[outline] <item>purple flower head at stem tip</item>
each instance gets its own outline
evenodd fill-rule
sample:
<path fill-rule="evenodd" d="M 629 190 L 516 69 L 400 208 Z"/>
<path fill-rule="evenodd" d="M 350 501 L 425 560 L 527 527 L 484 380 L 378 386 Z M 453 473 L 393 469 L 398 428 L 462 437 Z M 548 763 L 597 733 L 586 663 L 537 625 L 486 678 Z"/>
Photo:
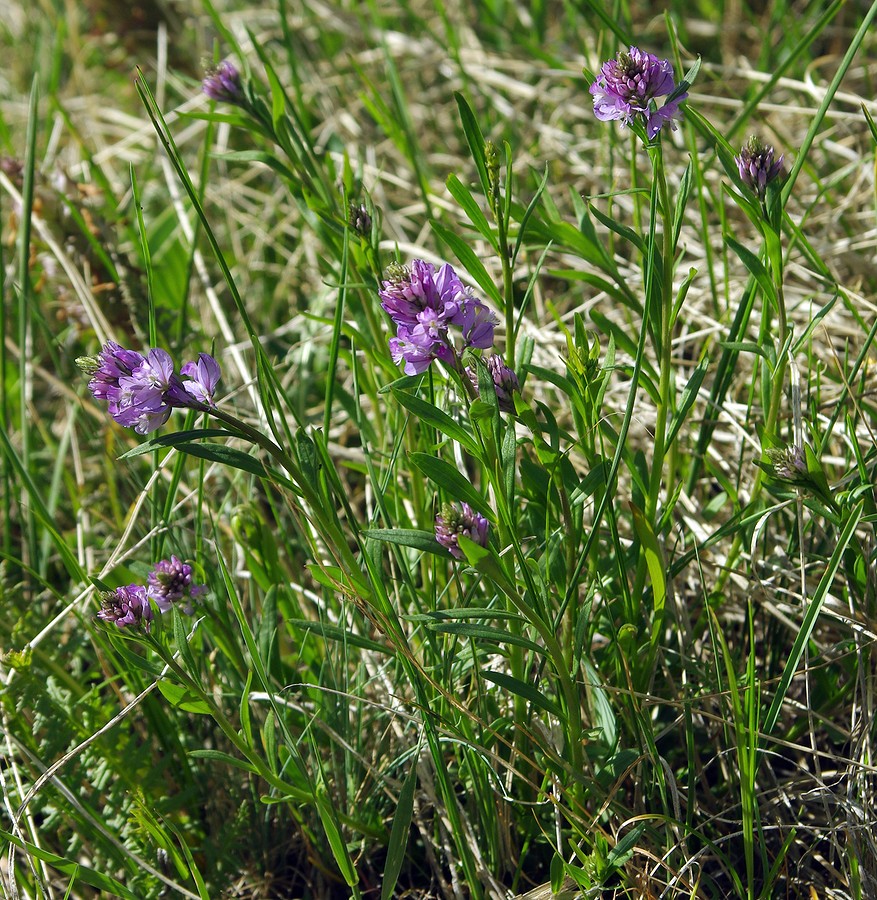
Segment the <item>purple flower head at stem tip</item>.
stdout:
<path fill-rule="evenodd" d="M 498 354 L 494 354 L 482 360 L 492 378 L 499 408 L 502 412 L 514 413 L 514 407 L 513 394 L 520 391 L 519 381 L 514 371 L 505 364 L 502 357 Z M 465 371 L 476 392 L 480 396 L 478 372 L 476 366 L 468 366 Z"/>
<path fill-rule="evenodd" d="M 207 405 L 213 405 L 212 396 L 220 376 L 218 364 L 208 354 L 201 354 L 198 363 L 189 363 L 183 370 L 192 380 L 184 383 L 175 373 L 172 359 L 166 351 L 158 348 L 149 349 L 145 356 L 136 351 L 128 350 L 109 340 L 96 357 L 79 358 L 77 362 L 81 369 L 91 377 L 88 387 L 95 398 L 107 401 L 109 414 L 122 426 L 131 427 L 140 434 L 147 434 L 157 429 L 166 422 L 173 408 L 193 408 L 202 409 Z"/>
<path fill-rule="evenodd" d="M 757 136 L 753 135 L 742 148 L 739 156 L 735 157 L 740 177 L 743 182 L 754 191 L 762 201 L 765 197 L 767 184 L 781 174 L 784 155 L 775 160 L 773 147 L 761 141 Z"/>
<path fill-rule="evenodd" d="M 791 482 L 800 482 L 809 480 L 809 475 L 805 451 L 800 445 L 792 444 L 783 449 L 774 448 L 767 451 L 767 456 L 773 467 L 773 474 L 778 479 Z"/>
<path fill-rule="evenodd" d="M 193 583 L 193 571 L 191 565 L 184 563 L 176 556 L 172 555 L 171 559 L 158 561 L 148 576 L 147 596 L 155 602 L 161 613 L 167 613 L 174 604 L 180 603 L 180 610 L 187 615 L 192 615 L 193 611 L 192 601 L 207 590 L 207 586 Z"/>
<path fill-rule="evenodd" d="M 664 124 L 668 123 L 674 131 L 676 127 L 674 120 L 680 115 L 678 105 L 689 96 L 684 92 L 658 109 L 653 101 L 657 98 L 671 95 L 676 88 L 673 65 L 667 60 L 662 59 L 631 46 L 628 51 L 619 52 L 617 58 L 604 63 L 599 76 L 589 89 L 594 98 L 594 111 L 597 118 L 603 121 L 620 120 L 623 125 L 628 125 L 638 117 L 645 123 L 648 139 L 653 140 Z"/>
<path fill-rule="evenodd" d="M 464 345 L 484 349 L 492 347 L 494 330 L 498 321 L 491 311 L 465 286 L 449 264 L 444 264 L 437 272 L 433 264 L 415 259 L 410 266 L 393 265 L 388 268 L 387 275 L 379 294 L 383 308 L 397 326 L 397 335 L 389 341 L 392 357 L 397 364 L 404 361 L 406 374 L 420 374 L 428 368 L 433 359 L 438 359 L 455 366 L 456 352 L 448 330 L 452 326 L 462 329 Z"/>
<path fill-rule="evenodd" d="M 149 603 L 146 588 L 133 584 L 118 588 L 114 591 L 104 593 L 101 597 L 101 610 L 97 613 L 97 617 L 110 624 L 114 624 L 120 628 L 128 627 L 142 628 L 148 633 L 153 616 L 153 612 Z"/>
<path fill-rule="evenodd" d="M 441 513 L 435 517 L 435 535 L 437 542 L 447 549 L 457 559 L 464 559 L 464 554 L 459 545 L 458 539 L 460 535 L 465 535 L 469 539 L 481 546 L 486 548 L 489 524 L 486 518 L 472 509 L 466 502 L 444 503 Z"/>
<path fill-rule="evenodd" d="M 230 61 L 224 60 L 215 67 L 208 71 L 202 83 L 203 91 L 211 100 L 218 102 L 225 102 L 238 105 L 242 105 L 244 99 L 239 70 Z"/>
<path fill-rule="evenodd" d="M 388 277 L 379 293 L 381 304 L 395 324 L 412 328 L 421 323 L 424 313 L 448 321 L 456 314 L 459 302 L 470 295 L 449 263 L 444 264 L 437 273 L 433 264 L 420 260 L 414 260 L 409 267 L 393 264 L 387 270 Z"/>

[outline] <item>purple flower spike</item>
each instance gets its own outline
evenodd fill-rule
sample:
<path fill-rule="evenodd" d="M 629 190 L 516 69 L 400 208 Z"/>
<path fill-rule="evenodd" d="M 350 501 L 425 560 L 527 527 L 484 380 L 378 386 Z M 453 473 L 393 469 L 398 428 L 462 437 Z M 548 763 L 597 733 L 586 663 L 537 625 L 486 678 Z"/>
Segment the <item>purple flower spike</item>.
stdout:
<path fill-rule="evenodd" d="M 208 72 L 202 83 L 204 93 L 213 101 L 230 103 L 238 105 L 243 105 L 243 95 L 240 74 L 235 66 L 227 60 L 221 62 L 213 69 Z"/>
<path fill-rule="evenodd" d="M 110 391 L 118 388 L 119 379 L 124 376 L 128 376 L 143 363 L 144 357 L 138 352 L 125 349 L 113 341 L 108 341 L 96 357 L 79 357 L 77 363 L 82 371 L 91 377 L 89 388 L 96 399 L 106 400 Z"/>
<path fill-rule="evenodd" d="M 215 406 L 213 398 L 217 384 L 221 376 L 220 366 L 210 354 L 200 353 L 198 361 L 185 363 L 181 370 L 181 374 L 191 379 L 183 382 L 183 387 L 195 400 L 208 406 Z"/>
<path fill-rule="evenodd" d="M 762 201 L 765 197 L 767 184 L 779 176 L 782 170 L 784 154 L 774 161 L 774 148 L 753 135 L 743 147 L 739 156 L 735 157 L 740 177 L 743 182 L 754 191 Z"/>
<path fill-rule="evenodd" d="M 419 374 L 426 371 L 433 359 L 439 359 L 452 366 L 456 365 L 456 351 L 449 333 L 450 326 L 456 326 L 463 331 L 464 346 L 485 349 L 493 345 L 493 331 L 498 321 L 492 312 L 464 286 L 452 267 L 445 263 L 437 272 L 433 265 L 422 260 L 414 260 L 409 267 L 394 265 L 390 267 L 380 292 L 381 304 L 397 327 L 396 337 L 390 340 L 391 353 L 396 364 L 404 361 L 406 374 Z"/>
<path fill-rule="evenodd" d="M 150 629 L 150 624 L 153 619 L 153 612 L 147 598 L 147 592 L 144 587 L 134 584 L 118 588 L 114 591 L 104 593 L 101 597 L 102 609 L 97 613 L 97 617 L 108 623 L 115 624 L 120 628 L 131 627 L 136 629 L 142 627 L 147 633 Z"/>
<path fill-rule="evenodd" d="M 467 296 L 466 290 L 451 266 L 445 263 L 437 274 L 433 265 L 421 260 L 414 260 L 410 267 L 394 265 L 388 269 L 389 279 L 385 281 L 379 295 L 384 309 L 396 324 L 413 327 L 421 323 L 423 314 L 432 315 L 447 321 L 456 314 L 459 300 Z"/>
<path fill-rule="evenodd" d="M 679 117 L 679 104 L 689 96 L 684 92 L 659 109 L 653 102 L 657 97 L 668 96 L 676 89 L 673 66 L 669 62 L 631 46 L 628 52 L 620 51 L 616 59 L 603 63 L 600 74 L 589 90 L 594 98 L 594 111 L 597 118 L 603 121 L 618 120 L 626 126 L 639 117 L 644 122 L 648 139 L 653 140 L 665 123 L 675 130 L 675 119 Z"/>
<path fill-rule="evenodd" d="M 464 559 L 464 554 L 459 546 L 458 539 L 459 535 L 464 535 L 469 539 L 483 547 L 487 546 L 489 523 L 485 517 L 474 511 L 466 502 L 444 503 L 441 513 L 436 517 L 435 526 L 435 535 L 437 542 L 447 549 L 457 559 Z"/>
<path fill-rule="evenodd" d="M 95 399 L 107 400 L 109 413 L 115 420 L 144 434 L 156 429 L 168 419 L 171 407 L 162 398 L 172 373 L 172 367 L 167 368 L 170 358 L 162 358 L 163 351 L 150 351 L 148 358 L 137 352 L 125 349 L 113 341 L 108 341 L 96 358 L 83 358 L 77 361 L 83 370 L 92 376 L 88 386 Z"/>
<path fill-rule="evenodd" d="M 492 378 L 499 408 L 502 412 L 514 413 L 513 393 L 521 391 L 519 381 L 514 371 L 506 365 L 500 355 L 494 354 L 483 360 Z M 465 371 L 477 394 L 480 394 L 477 369 L 473 366 L 468 366 Z"/>
<path fill-rule="evenodd" d="M 213 406 L 213 394 L 220 376 L 219 366 L 211 356 L 201 353 L 197 363 L 188 363 L 182 371 L 192 379 L 184 383 L 174 371 L 173 361 L 167 352 L 158 348 L 148 349 L 146 357 L 108 340 L 97 357 L 80 357 L 77 362 L 81 369 L 91 377 L 88 387 L 96 399 L 107 401 L 109 414 L 121 425 L 134 428 L 138 434 L 147 434 L 157 429 L 167 421 L 173 408 L 189 408 L 202 409 L 206 406 Z"/>
<path fill-rule="evenodd" d="M 118 393 L 110 397 L 109 412 L 120 424 L 133 428 L 138 434 L 147 434 L 157 429 L 168 420 L 172 408 L 187 405 L 191 402 L 174 370 L 173 361 L 167 352 L 157 348 L 149 349 L 145 359 L 130 375 L 119 378 Z"/>
<path fill-rule="evenodd" d="M 207 590 L 206 585 L 192 584 L 192 567 L 174 555 L 168 560 L 162 560 L 156 564 L 148 576 L 148 597 L 155 602 L 161 613 L 167 613 L 175 603 L 180 603 L 180 610 L 187 615 L 192 615 L 193 609 L 191 602 Z"/>

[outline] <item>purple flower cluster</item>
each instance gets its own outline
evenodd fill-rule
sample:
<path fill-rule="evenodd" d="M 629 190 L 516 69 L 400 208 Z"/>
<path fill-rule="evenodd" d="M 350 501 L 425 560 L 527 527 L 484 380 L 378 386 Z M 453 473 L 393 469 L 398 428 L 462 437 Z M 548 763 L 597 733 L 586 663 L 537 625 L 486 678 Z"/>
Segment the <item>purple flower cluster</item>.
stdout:
<path fill-rule="evenodd" d="M 405 362 L 404 372 L 410 375 L 424 373 L 434 359 L 439 359 L 451 365 L 456 366 L 457 353 L 449 332 L 451 326 L 459 328 L 463 338 L 463 349 L 470 347 L 484 349 L 492 347 L 497 317 L 462 283 L 450 264 L 444 264 L 437 272 L 431 263 L 416 259 L 408 267 L 396 265 L 390 267 L 380 293 L 381 305 L 397 326 L 397 335 L 388 342 L 395 363 Z"/>
<path fill-rule="evenodd" d="M 193 583 L 191 566 L 173 555 L 169 560 L 160 560 L 147 576 L 148 586 L 131 584 L 103 594 L 101 598 L 101 610 L 97 613 L 97 617 L 120 628 L 129 627 L 141 628 L 148 633 L 155 614 L 149 600 L 154 602 L 160 613 L 165 614 L 178 604 L 181 612 L 191 616 L 194 610 L 191 601 L 207 591 L 207 586 Z"/>
<path fill-rule="evenodd" d="M 147 633 L 150 629 L 150 624 L 154 617 L 152 609 L 148 601 L 146 590 L 143 586 L 132 584 L 101 595 L 101 610 L 97 613 L 97 617 L 120 628 L 130 627 L 137 628 L 142 627 Z"/>
<path fill-rule="evenodd" d="M 208 71 L 202 83 L 203 91 L 211 100 L 218 102 L 225 102 L 240 105 L 244 99 L 240 76 L 236 67 L 230 62 L 226 60 L 221 62 L 214 68 Z"/>
<path fill-rule="evenodd" d="M 514 413 L 514 407 L 513 394 L 520 391 L 520 385 L 516 373 L 504 363 L 502 356 L 494 354 L 482 360 L 492 378 L 499 408 L 502 412 Z M 475 390 L 476 394 L 480 394 L 478 372 L 474 366 L 467 366 L 466 373 Z"/>
<path fill-rule="evenodd" d="M 774 477 L 786 481 L 797 483 L 809 480 L 809 474 L 805 451 L 800 445 L 792 444 L 783 449 L 772 448 L 766 452 L 773 469 Z"/>
<path fill-rule="evenodd" d="M 173 554 L 170 560 L 161 560 L 148 575 L 148 585 L 147 594 L 163 614 L 169 611 L 175 603 L 183 602 L 180 608 L 187 615 L 194 613 L 191 601 L 206 591 L 206 585 L 192 584 L 192 567 L 188 563 L 184 563 Z"/>
<path fill-rule="evenodd" d="M 675 120 L 680 115 L 678 105 L 688 97 L 687 92 L 683 92 L 659 108 L 652 102 L 657 98 L 671 95 L 676 89 L 673 65 L 668 60 L 662 59 L 631 46 L 628 51 L 619 52 L 617 58 L 604 63 L 599 76 L 589 90 L 594 98 L 594 111 L 597 118 L 603 121 L 620 120 L 624 126 L 639 118 L 644 121 L 649 140 L 653 140 L 663 125 L 668 123 L 675 131 Z"/>
<path fill-rule="evenodd" d="M 765 197 L 767 184 L 772 181 L 781 173 L 784 154 L 775 160 L 773 147 L 764 143 L 757 137 L 753 135 L 742 148 L 739 156 L 735 157 L 740 177 L 743 182 L 754 191 L 762 201 Z"/>
<path fill-rule="evenodd" d="M 459 546 L 458 537 L 463 535 L 482 547 L 486 547 L 489 527 L 489 522 L 485 517 L 474 511 L 466 502 L 444 503 L 441 513 L 435 517 L 435 535 L 437 542 L 447 549 L 457 559 L 464 559 L 464 554 Z"/>
<path fill-rule="evenodd" d="M 108 341 L 96 357 L 79 358 L 77 362 L 82 370 L 92 377 L 88 386 L 95 399 L 107 401 L 109 414 L 122 425 L 133 428 L 138 434 L 147 434 L 157 429 L 166 422 L 173 408 L 187 408 L 204 409 L 214 405 L 213 396 L 220 377 L 220 370 L 215 358 L 202 352 L 197 362 L 189 362 L 182 367 L 181 374 L 188 377 L 185 381 L 175 374 L 172 359 L 165 350 L 154 348 L 149 350 L 145 356 L 137 351 L 129 350 L 112 341 Z"/>

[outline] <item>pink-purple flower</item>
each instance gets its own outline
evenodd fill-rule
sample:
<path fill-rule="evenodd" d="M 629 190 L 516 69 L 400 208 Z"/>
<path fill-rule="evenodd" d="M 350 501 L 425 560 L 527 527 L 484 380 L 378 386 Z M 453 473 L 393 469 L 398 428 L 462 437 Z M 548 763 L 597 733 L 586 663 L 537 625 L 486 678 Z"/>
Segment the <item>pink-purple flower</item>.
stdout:
<path fill-rule="evenodd" d="M 514 413 L 514 408 L 513 394 L 520 391 L 519 381 L 514 371 L 505 364 L 501 355 L 493 354 L 482 360 L 492 378 L 499 409 L 504 412 Z M 479 387 L 478 370 L 473 366 L 468 366 L 465 371 L 477 394 L 481 393 Z"/>
<path fill-rule="evenodd" d="M 139 585 L 132 584 L 101 594 L 101 608 L 96 616 L 109 624 L 114 624 L 120 628 L 130 627 L 148 632 L 154 616 L 148 600 L 146 588 Z"/>
<path fill-rule="evenodd" d="M 687 92 L 681 93 L 659 108 L 655 102 L 656 98 L 670 96 L 676 89 L 673 65 L 669 61 L 631 46 L 628 51 L 619 52 L 617 58 L 604 62 L 599 76 L 589 89 L 594 98 L 594 111 L 597 118 L 603 121 L 620 120 L 623 126 L 640 119 L 645 125 L 648 139 L 653 140 L 665 123 L 675 130 L 675 119 L 679 117 L 679 104 L 688 97 Z"/>
<path fill-rule="evenodd" d="M 217 384 L 221 376 L 220 367 L 211 355 L 201 352 L 197 362 L 186 362 L 181 369 L 181 374 L 188 377 L 183 383 L 184 389 L 199 402 L 209 406 L 215 406 L 213 398 Z"/>
<path fill-rule="evenodd" d="M 171 558 L 159 561 L 148 575 L 147 597 L 154 601 L 161 613 L 167 613 L 176 603 L 184 614 L 192 615 L 193 611 L 192 600 L 208 590 L 205 585 L 193 583 L 193 573 L 192 566 L 183 562 L 173 554 Z"/>
<path fill-rule="evenodd" d="M 203 91 L 211 100 L 219 102 L 226 102 L 240 105 L 243 101 L 243 92 L 241 83 L 240 74 L 237 69 L 230 61 L 224 60 L 208 72 L 202 83 Z"/>
<path fill-rule="evenodd" d="M 481 514 L 473 510 L 469 504 L 465 502 L 444 503 L 440 514 L 436 516 L 435 525 L 435 535 L 437 542 L 447 549 L 457 559 L 464 559 L 464 554 L 459 545 L 459 536 L 463 535 L 482 547 L 486 547 L 487 543 L 489 524 L 488 520 Z"/>
<path fill-rule="evenodd" d="M 80 358 L 77 362 L 82 370 L 91 377 L 88 386 L 94 398 L 107 401 L 109 414 L 123 426 L 132 427 L 138 434 L 147 434 L 157 429 L 166 422 L 173 408 L 188 408 L 203 409 L 213 405 L 213 395 L 220 376 L 219 366 L 209 354 L 199 354 L 199 360 L 183 366 L 182 373 L 189 377 L 185 382 L 175 373 L 172 359 L 166 351 L 158 348 L 150 348 L 145 355 L 125 348 L 113 341 L 108 341 L 97 356 Z"/>
<path fill-rule="evenodd" d="M 756 193 L 759 199 L 764 199 L 767 185 L 781 174 L 784 155 L 774 160 L 774 148 L 760 140 L 757 136 L 753 135 L 742 148 L 739 156 L 735 157 L 741 180 Z"/>
<path fill-rule="evenodd" d="M 491 346 L 498 319 L 462 282 L 449 264 L 443 264 L 437 272 L 433 264 L 415 259 L 410 266 L 392 265 L 387 272 L 387 277 L 379 294 L 382 306 L 397 326 L 397 335 L 388 342 L 395 363 L 405 362 L 404 372 L 411 375 L 424 372 L 435 358 L 453 365 L 457 351 L 449 331 L 452 326 L 461 331 L 463 347 L 487 348 Z"/>

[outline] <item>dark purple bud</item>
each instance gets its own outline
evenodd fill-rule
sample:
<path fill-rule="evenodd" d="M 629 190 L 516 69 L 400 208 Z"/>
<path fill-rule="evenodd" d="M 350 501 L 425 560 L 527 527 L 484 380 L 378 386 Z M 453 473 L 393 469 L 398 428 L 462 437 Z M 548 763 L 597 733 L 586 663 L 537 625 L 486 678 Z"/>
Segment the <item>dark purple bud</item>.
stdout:
<path fill-rule="evenodd" d="M 436 541 L 444 547 L 457 559 L 464 559 L 464 552 L 460 549 L 458 539 L 460 535 L 465 535 L 469 539 L 483 547 L 487 546 L 489 523 L 485 517 L 474 511 L 467 502 L 444 503 L 441 513 L 436 517 L 435 526 Z"/>
<path fill-rule="evenodd" d="M 773 468 L 773 474 L 778 479 L 795 483 L 801 483 L 809 480 L 809 475 L 805 452 L 801 446 L 793 444 L 783 449 L 774 448 L 767 450 L 767 456 Z"/>
<path fill-rule="evenodd" d="M 162 560 L 156 564 L 148 576 L 148 597 L 155 602 L 162 614 L 168 612 L 174 604 L 179 603 L 181 611 L 187 615 L 192 615 L 193 611 L 191 601 L 207 590 L 205 585 L 194 584 L 192 579 L 193 571 L 191 565 L 184 563 L 175 555 L 168 560 Z"/>
<path fill-rule="evenodd" d="M 213 69 L 208 72 L 203 81 L 203 92 L 213 101 L 230 103 L 238 105 L 242 105 L 244 99 L 240 76 L 236 67 L 230 62 L 226 60 L 221 62 Z"/>
<path fill-rule="evenodd" d="M 372 228 L 372 218 L 364 204 L 357 204 L 351 200 L 349 207 L 349 213 L 348 222 L 352 230 L 361 236 L 367 238 L 370 236 Z"/>
<path fill-rule="evenodd" d="M 141 628 L 148 633 L 150 629 L 150 624 L 153 619 L 153 613 L 147 597 L 147 593 L 144 587 L 134 584 L 118 588 L 114 591 L 104 593 L 101 597 L 101 610 L 97 613 L 97 617 L 110 624 L 114 624 L 120 628 L 128 627 Z"/>
<path fill-rule="evenodd" d="M 764 143 L 757 137 L 752 135 L 741 150 L 740 155 L 735 158 L 741 180 L 756 193 L 760 200 L 764 199 L 767 185 L 781 174 L 784 155 L 774 160 L 774 148 Z"/>
<path fill-rule="evenodd" d="M 503 412 L 514 413 L 514 407 L 513 394 L 520 391 L 519 381 L 514 371 L 505 364 L 502 357 L 498 354 L 494 354 L 482 360 L 492 378 L 499 408 Z M 466 367 L 466 373 L 477 394 L 480 394 L 477 368 L 473 366 Z"/>

